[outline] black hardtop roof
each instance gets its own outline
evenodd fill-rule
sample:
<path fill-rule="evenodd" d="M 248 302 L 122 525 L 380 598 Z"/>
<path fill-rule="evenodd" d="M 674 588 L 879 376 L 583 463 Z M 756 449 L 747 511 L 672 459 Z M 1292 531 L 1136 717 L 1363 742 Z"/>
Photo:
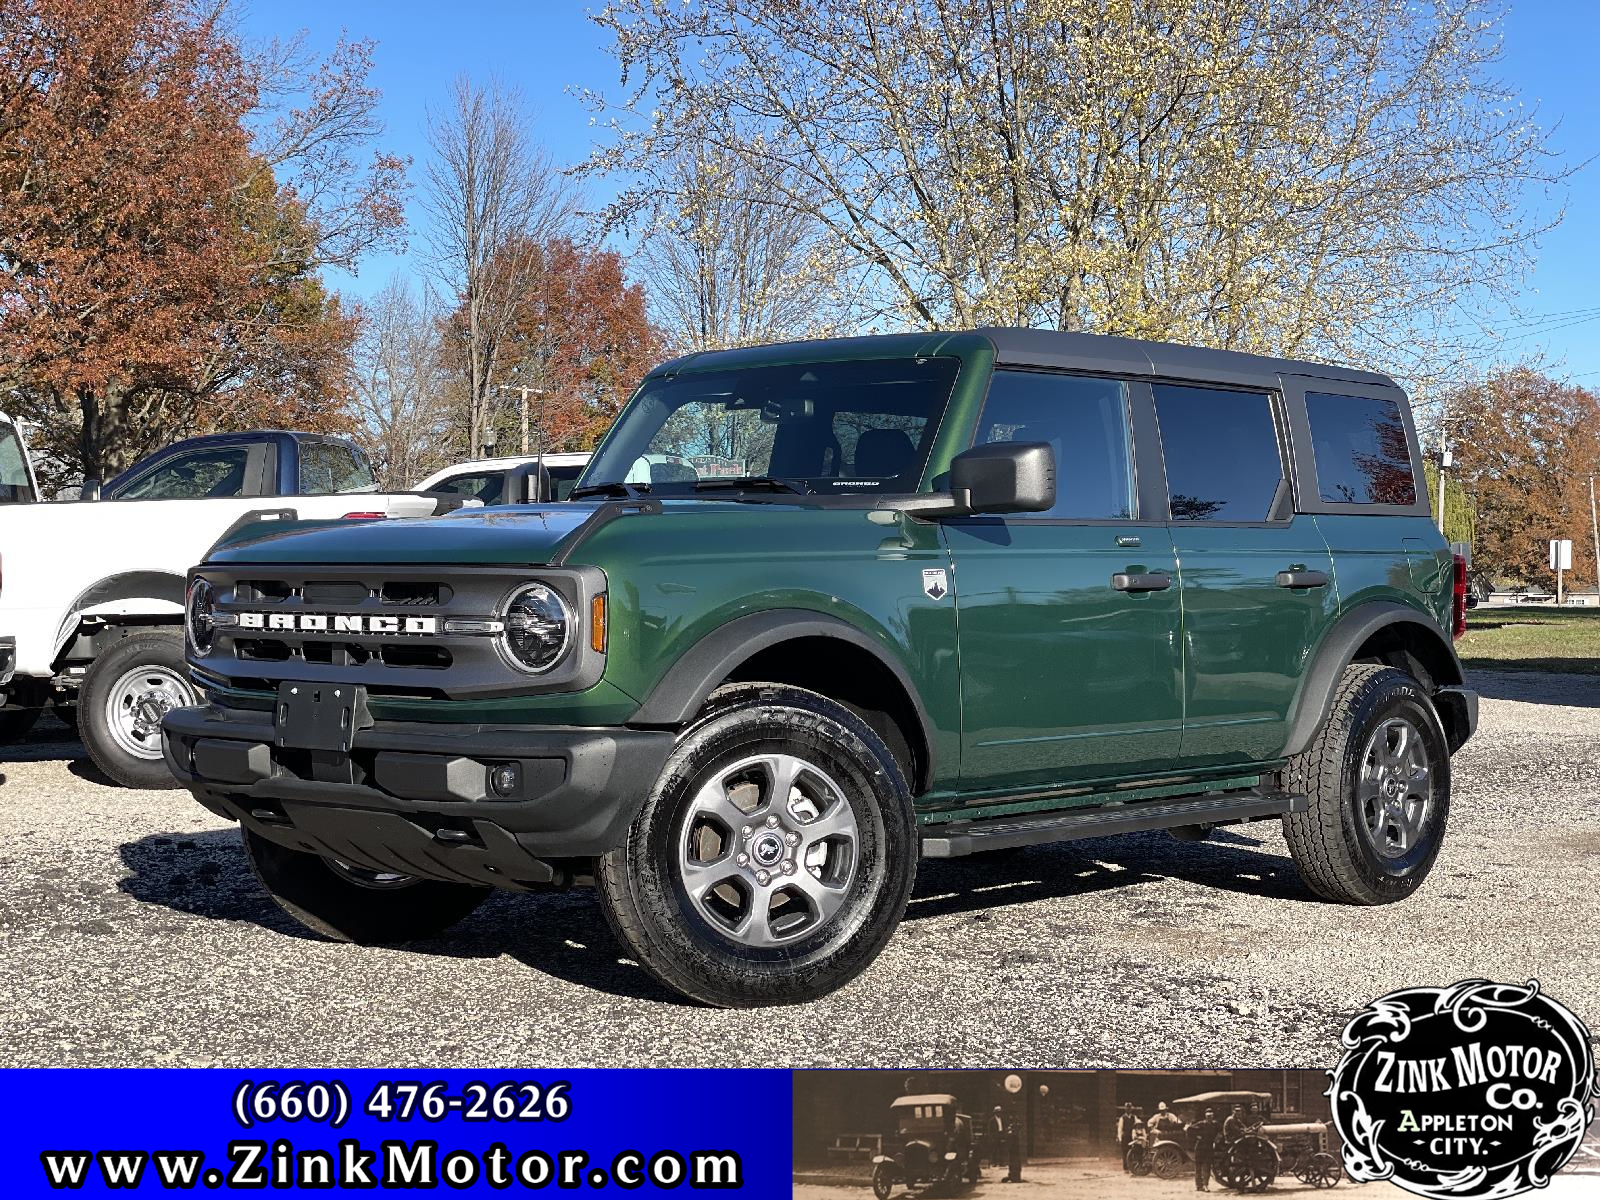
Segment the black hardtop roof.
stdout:
<path fill-rule="evenodd" d="M 727 350 L 691 353 L 658 366 L 650 375 L 773 365 L 803 361 L 809 358 L 845 360 L 855 356 L 929 355 L 979 336 L 993 345 L 998 364 L 1047 367 L 1275 389 L 1278 375 L 1296 375 L 1382 387 L 1398 387 L 1389 375 L 1328 364 L 1112 336 L 1038 329 L 987 327 L 973 330 L 887 334 L 778 343 Z"/>
<path fill-rule="evenodd" d="M 976 330 L 994 342 L 998 362 L 1025 365 L 1068 367 L 1138 375 L 1274 387 L 1279 374 L 1306 376 L 1389 387 L 1397 386 L 1389 376 L 1379 373 L 1321 363 L 1112 336 L 1018 328 L 987 328 Z"/>

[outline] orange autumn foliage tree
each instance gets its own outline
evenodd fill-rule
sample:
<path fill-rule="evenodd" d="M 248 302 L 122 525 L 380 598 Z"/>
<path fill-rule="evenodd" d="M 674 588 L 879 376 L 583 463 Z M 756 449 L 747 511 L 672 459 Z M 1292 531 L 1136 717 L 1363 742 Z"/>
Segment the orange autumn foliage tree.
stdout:
<path fill-rule="evenodd" d="M 663 355 L 663 338 L 648 318 L 643 287 L 626 279 L 622 257 L 615 251 L 586 247 L 568 238 L 553 238 L 533 247 L 505 253 L 527 269 L 529 283 L 519 301 L 517 317 L 497 354 L 504 388 L 530 387 L 544 393 L 531 402 L 530 424 L 543 432 L 545 451 L 592 448 L 644 375 Z M 506 391 L 494 422 L 500 453 L 520 450 L 520 404 L 514 391 Z M 464 371 L 464 312 L 460 307 L 446 320 L 444 353 L 447 370 Z M 536 437 L 529 449 L 539 449 Z"/>
<path fill-rule="evenodd" d="M 1456 462 L 1448 486 L 1462 490 L 1475 510 L 1474 566 L 1500 582 L 1537 584 L 1553 592 L 1555 579 L 1547 564 L 1548 542 L 1559 537 L 1573 540 L 1575 576 L 1571 585 L 1594 586 L 1595 576 L 1587 474 L 1600 471 L 1600 397 L 1587 389 L 1554 379 L 1535 367 L 1517 366 L 1494 371 L 1483 380 L 1456 390 L 1446 402 Z"/>
<path fill-rule="evenodd" d="M 253 138 L 248 126 L 266 88 L 284 88 L 283 64 L 248 59 L 223 24 L 223 7 L 186 0 L 0 0 L 0 404 L 38 424 L 36 441 L 57 484 L 81 475 L 104 478 L 177 435 L 258 422 L 344 427 L 355 320 L 320 283 L 320 266 L 352 257 L 398 226 L 399 163 L 382 159 L 368 172 L 352 216 L 327 219 L 338 181 L 359 173 L 346 152 L 376 96 L 365 87 L 366 46 L 345 46 L 303 81 L 310 99 Z"/>

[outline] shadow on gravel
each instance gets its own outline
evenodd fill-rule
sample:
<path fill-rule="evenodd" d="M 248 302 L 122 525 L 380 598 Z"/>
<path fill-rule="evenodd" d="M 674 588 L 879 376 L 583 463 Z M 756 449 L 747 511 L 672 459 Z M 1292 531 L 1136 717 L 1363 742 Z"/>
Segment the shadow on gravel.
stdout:
<path fill-rule="evenodd" d="M 690 1003 L 660 987 L 633 963 L 625 961 L 590 891 L 565 893 L 539 894 L 497 893 L 443 937 L 406 944 L 403 950 L 436 958 L 476 959 L 509 956 L 527 968 L 588 988 L 623 997 L 682 1004 Z M 313 942 L 326 941 L 284 913 L 262 888 L 249 867 L 237 830 L 227 829 L 184 835 L 152 835 L 121 845 L 119 854 L 130 874 L 117 883 L 120 891 L 136 900 L 195 917 L 250 923 L 277 934 Z"/>
<path fill-rule="evenodd" d="M 1549 669 L 1482 669 L 1469 660 L 1468 682 L 1483 698 L 1575 707 L 1600 707 L 1600 675 L 1576 673 L 1561 669 L 1558 660 L 1552 660 L 1556 665 Z M 1525 660 L 1531 663 L 1541 660 Z"/>
<path fill-rule="evenodd" d="M 907 911 L 907 920 L 997 908 L 1022 901 L 1096 895 L 1169 878 L 1270 899 L 1320 902 L 1302 882 L 1290 859 L 1260 850 L 1254 841 L 1221 829 L 1204 842 L 1182 843 L 1163 833 L 1139 833 L 959 859 L 927 860 L 920 864 L 917 887 Z"/>
<path fill-rule="evenodd" d="M 29 733 L 19 741 L 0 745 L 0 763 L 87 760 L 87 752 L 79 739 L 75 728 L 51 711 L 47 711 Z"/>

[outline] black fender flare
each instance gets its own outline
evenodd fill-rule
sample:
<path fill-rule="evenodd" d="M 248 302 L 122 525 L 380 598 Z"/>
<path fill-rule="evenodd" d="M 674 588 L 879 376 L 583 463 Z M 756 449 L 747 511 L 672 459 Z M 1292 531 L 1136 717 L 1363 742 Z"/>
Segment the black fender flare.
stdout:
<path fill-rule="evenodd" d="M 1371 601 L 1356 606 L 1339 619 L 1321 641 L 1306 672 L 1289 721 L 1289 736 L 1283 755 L 1287 757 L 1304 752 L 1327 717 L 1339 677 L 1361 646 L 1375 633 L 1387 626 L 1405 624 L 1420 627 L 1435 643 L 1449 669 L 1435 673 L 1432 682 L 1435 689 L 1457 688 L 1465 682 L 1461 665 L 1448 635 L 1427 612 L 1393 601 Z"/>
<path fill-rule="evenodd" d="M 694 718 L 717 685 L 741 664 L 762 650 L 783 642 L 810 637 L 833 638 L 869 653 L 892 674 L 912 703 L 928 758 L 930 775 L 936 745 L 935 730 L 918 691 L 906 669 L 866 633 L 838 618 L 803 609 L 771 609 L 733 619 L 704 636 L 677 659 L 661 678 L 629 722 L 634 725 L 679 728 Z"/>

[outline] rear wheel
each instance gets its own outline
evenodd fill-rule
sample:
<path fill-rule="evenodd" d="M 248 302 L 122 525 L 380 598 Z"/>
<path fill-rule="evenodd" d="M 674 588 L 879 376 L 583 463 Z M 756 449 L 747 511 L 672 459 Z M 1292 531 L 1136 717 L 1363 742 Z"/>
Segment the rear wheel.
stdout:
<path fill-rule="evenodd" d="M 362 944 L 396 944 L 437 936 L 470 914 L 489 896 L 489 889 L 374 870 L 284 847 L 245 829 L 243 842 L 253 871 L 274 900 L 301 924 L 331 939 Z"/>
<path fill-rule="evenodd" d="M 1307 1173 L 1308 1181 L 1317 1188 L 1335 1187 L 1344 1175 L 1338 1161 L 1333 1155 L 1326 1152 L 1319 1152 L 1312 1155 Z"/>
<path fill-rule="evenodd" d="M 801 1002 L 827 994 L 854 978 L 878 955 L 900 921 L 914 882 L 918 847 L 909 791 L 895 758 L 875 732 L 840 703 L 788 685 L 739 684 L 715 692 L 701 718 L 684 734 L 622 844 L 598 860 L 597 882 L 605 913 L 619 939 L 645 969 L 669 987 L 707 1004 L 740 1007 Z"/>
<path fill-rule="evenodd" d="M 1390 903 L 1410 896 L 1427 876 L 1440 850 L 1450 807 L 1450 761 L 1446 742 L 1433 703 L 1419 682 L 1404 672 L 1382 665 L 1352 664 L 1342 674 L 1328 718 L 1310 746 L 1282 771 L 1283 789 L 1308 796 L 1308 810 L 1284 817 L 1284 831 L 1292 855 L 1308 887 L 1327 900 L 1364 905 Z"/>
<path fill-rule="evenodd" d="M 104 774 L 122 786 L 147 789 L 178 788 L 162 757 L 161 719 L 171 709 L 198 705 L 199 699 L 184 661 L 184 637 L 180 629 L 161 627 L 130 635 L 96 658 L 85 678 L 79 696 L 78 731 L 91 758 Z"/>

